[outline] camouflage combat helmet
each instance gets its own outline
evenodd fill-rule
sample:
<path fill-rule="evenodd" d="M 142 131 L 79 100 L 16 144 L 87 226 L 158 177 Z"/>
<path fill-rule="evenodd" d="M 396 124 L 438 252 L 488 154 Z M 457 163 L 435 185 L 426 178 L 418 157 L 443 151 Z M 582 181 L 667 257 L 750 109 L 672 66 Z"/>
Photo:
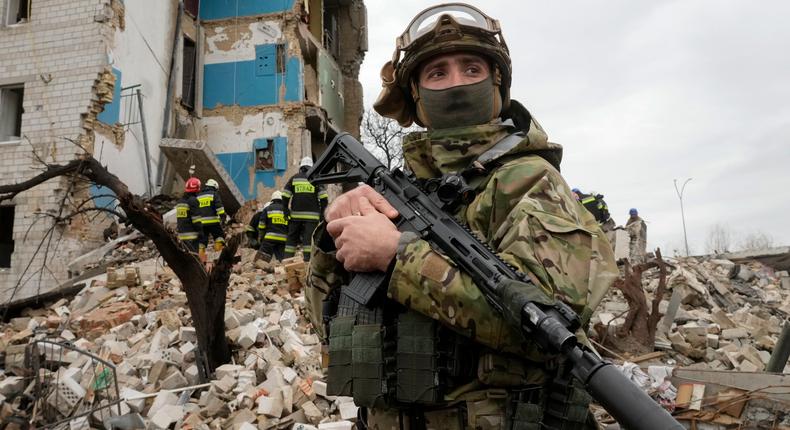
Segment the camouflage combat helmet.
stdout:
<path fill-rule="evenodd" d="M 424 61 L 439 54 L 461 51 L 473 52 L 488 58 L 492 63 L 493 84 L 498 87 L 501 97 L 501 110 L 507 109 L 510 102 L 509 94 L 512 72 L 512 67 L 508 48 L 503 38 L 498 21 L 488 16 L 475 7 L 461 3 L 448 3 L 435 6 L 424 10 L 413 19 L 403 34 L 396 39 L 396 49 L 391 60 L 384 65 L 381 71 L 381 76 L 383 88 L 373 108 L 383 116 L 397 120 L 402 126 L 407 127 L 413 122 L 425 127 L 425 119 L 420 116 L 418 88 L 414 74 Z"/>

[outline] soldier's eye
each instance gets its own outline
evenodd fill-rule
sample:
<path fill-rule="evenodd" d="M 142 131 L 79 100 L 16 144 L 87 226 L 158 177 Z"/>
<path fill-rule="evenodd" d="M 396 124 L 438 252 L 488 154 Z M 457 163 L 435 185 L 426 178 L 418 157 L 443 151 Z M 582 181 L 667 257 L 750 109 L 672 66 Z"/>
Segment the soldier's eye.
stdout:
<path fill-rule="evenodd" d="M 429 78 L 429 79 L 442 77 L 444 75 L 443 71 L 439 70 L 434 70 L 430 72 L 429 72 L 427 77 Z"/>

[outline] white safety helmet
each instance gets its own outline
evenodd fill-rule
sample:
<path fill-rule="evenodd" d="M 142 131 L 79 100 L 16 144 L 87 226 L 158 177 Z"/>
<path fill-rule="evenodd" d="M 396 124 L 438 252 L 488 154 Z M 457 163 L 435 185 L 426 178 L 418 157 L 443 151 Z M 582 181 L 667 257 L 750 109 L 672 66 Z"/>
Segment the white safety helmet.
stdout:
<path fill-rule="evenodd" d="M 211 187 L 217 189 L 219 188 L 218 182 L 216 180 L 212 179 L 208 179 L 205 184 L 207 187 Z"/>
<path fill-rule="evenodd" d="M 311 167 L 313 166 L 313 162 L 312 157 L 308 156 L 303 158 L 302 159 L 300 162 L 300 167 Z"/>
<path fill-rule="evenodd" d="M 273 200 L 282 199 L 282 194 L 280 191 L 276 191 L 272 193 L 271 198 Z"/>

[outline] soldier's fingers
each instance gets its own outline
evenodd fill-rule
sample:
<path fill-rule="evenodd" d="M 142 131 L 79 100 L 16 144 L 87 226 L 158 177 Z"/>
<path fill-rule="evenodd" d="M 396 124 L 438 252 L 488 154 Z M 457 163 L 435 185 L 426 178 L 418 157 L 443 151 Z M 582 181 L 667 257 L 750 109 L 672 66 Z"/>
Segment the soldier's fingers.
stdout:
<path fill-rule="evenodd" d="M 337 238 L 343 231 L 346 226 L 350 223 L 352 219 L 348 217 L 342 217 L 344 218 L 337 219 L 326 224 L 326 230 L 333 238 Z"/>
<path fill-rule="evenodd" d="M 351 210 L 348 201 L 348 197 L 344 195 L 340 195 L 327 209 L 325 214 L 327 222 L 330 222 L 350 215 Z"/>
<path fill-rule="evenodd" d="M 361 197 L 357 200 L 360 215 L 368 215 L 378 213 L 378 212 L 370 202 L 367 197 Z"/>
<path fill-rule="evenodd" d="M 397 218 L 398 214 L 397 210 L 380 194 L 371 187 L 367 185 L 362 185 L 357 188 L 376 210 L 383 213 L 392 219 Z"/>

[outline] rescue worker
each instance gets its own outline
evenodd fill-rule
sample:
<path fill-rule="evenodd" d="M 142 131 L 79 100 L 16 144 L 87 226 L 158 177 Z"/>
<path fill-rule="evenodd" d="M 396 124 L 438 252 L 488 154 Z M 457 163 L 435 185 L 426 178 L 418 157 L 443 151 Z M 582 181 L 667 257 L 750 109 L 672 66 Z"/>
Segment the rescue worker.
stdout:
<path fill-rule="evenodd" d="M 209 235 L 213 236 L 215 251 L 221 251 L 225 243 L 223 227 L 226 219 L 226 213 L 218 191 L 219 186 L 216 180 L 212 179 L 207 179 L 205 186 L 197 197 L 200 207 L 204 232 L 207 241 Z"/>
<path fill-rule="evenodd" d="M 245 234 L 247 238 L 247 243 L 250 248 L 257 249 L 259 248 L 260 244 L 258 240 L 258 228 L 261 214 L 262 210 L 259 210 L 252 216 L 248 224 L 245 228 Z"/>
<path fill-rule="evenodd" d="M 609 211 L 603 195 L 594 191 L 588 194 L 584 193 L 577 188 L 574 188 L 573 191 L 582 205 L 593 215 L 600 225 L 610 243 L 614 244 L 614 231 L 616 227 L 616 224 L 612 218 Z"/>
<path fill-rule="evenodd" d="M 259 250 L 262 255 L 261 258 L 268 262 L 273 255 L 278 261 L 284 260 L 284 253 L 289 229 L 288 225 L 289 223 L 286 213 L 281 191 L 276 191 L 271 195 L 271 200 L 260 213 L 258 228 L 258 241 L 260 245 Z"/>
<path fill-rule="evenodd" d="M 313 233 L 314 255 L 310 263 L 307 313 L 323 340 L 329 344 L 328 395 L 351 395 L 361 408 L 359 422 L 371 429 L 493 429 L 584 428 L 590 424 L 589 397 L 579 382 L 571 379 L 563 362 L 540 351 L 535 342 L 507 323 L 482 296 L 470 277 L 416 234 L 398 231 L 392 221 L 399 213 L 369 186 L 362 185 L 340 196 L 326 209 L 326 220 Z M 509 95 L 512 74 L 510 57 L 498 23 L 473 6 L 456 3 L 432 7 L 419 14 L 397 40 L 396 52 L 380 73 L 384 87 L 373 108 L 406 127 L 415 122 L 428 130 L 409 134 L 402 142 L 405 164 L 421 182 L 460 172 L 477 194 L 471 204 L 461 204 L 453 213 L 505 260 L 530 277 L 545 300 L 564 300 L 580 315 L 584 326 L 618 274 L 613 254 L 593 216 L 579 205 L 559 171 L 562 146 L 551 142 L 534 117 Z M 352 272 L 389 272 L 389 279 L 372 309 L 356 307 L 345 293 Z M 576 334 L 584 341 L 584 328 Z"/>
<path fill-rule="evenodd" d="M 177 233 L 178 239 L 182 241 L 191 252 L 198 252 L 201 260 L 205 262 L 205 248 L 207 242 L 204 233 L 201 213 L 197 199 L 197 195 L 201 188 L 201 184 L 199 178 L 191 177 L 185 182 L 185 192 L 176 205 Z"/>
<path fill-rule="evenodd" d="M 308 181 L 306 175 L 313 164 L 312 158 L 308 156 L 301 159 L 299 171 L 289 179 L 282 193 L 284 206 L 290 217 L 288 236 L 288 240 L 285 247 L 285 258 L 294 257 L 297 245 L 302 244 L 304 262 L 310 260 L 312 250 L 311 239 L 312 234 L 320 220 L 323 219 L 323 212 L 328 202 L 328 195 L 323 186 L 315 186 Z"/>
<path fill-rule="evenodd" d="M 629 211 L 629 218 L 626 224 L 626 230 L 629 235 L 629 259 L 632 264 L 639 264 L 645 262 L 646 248 L 646 234 L 647 230 L 645 221 L 640 217 L 636 208 L 631 208 Z"/>

